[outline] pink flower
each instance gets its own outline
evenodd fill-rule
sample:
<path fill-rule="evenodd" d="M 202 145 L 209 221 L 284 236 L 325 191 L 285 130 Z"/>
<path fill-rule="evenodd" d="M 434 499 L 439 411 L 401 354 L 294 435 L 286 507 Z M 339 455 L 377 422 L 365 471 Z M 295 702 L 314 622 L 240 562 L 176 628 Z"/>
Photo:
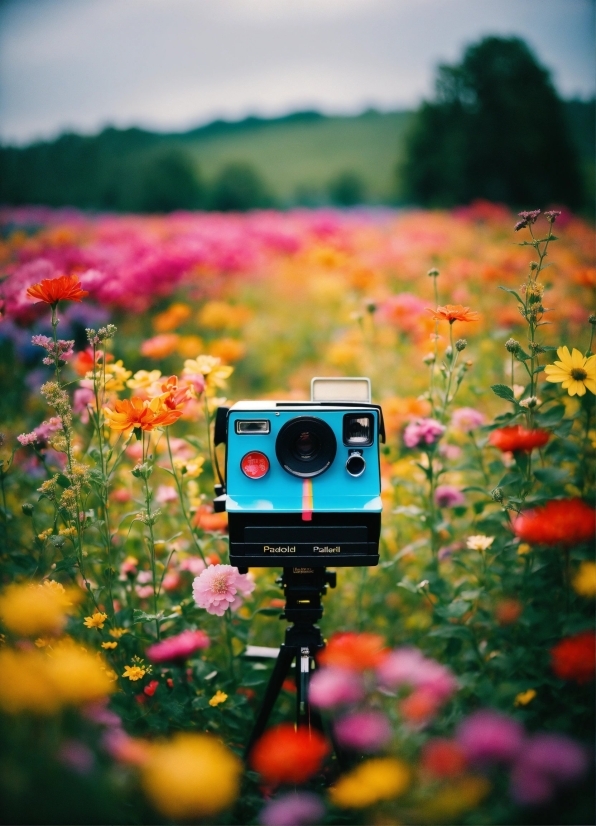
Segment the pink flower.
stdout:
<path fill-rule="evenodd" d="M 407 686 L 414 689 L 424 689 L 425 693 L 432 694 L 437 702 L 445 702 L 457 688 L 457 681 L 449 669 L 434 660 L 425 657 L 419 649 L 407 647 L 402 647 L 392 651 L 377 669 L 379 680 L 382 685 L 391 689 Z"/>
<path fill-rule="evenodd" d="M 268 802 L 259 814 L 259 822 L 264 826 L 304 826 L 322 822 L 325 812 L 324 804 L 316 794 L 309 792 L 291 792 Z"/>
<path fill-rule="evenodd" d="M 73 396 L 73 412 L 78 415 L 79 415 L 83 424 L 87 424 L 89 420 L 89 411 L 88 406 L 94 404 L 95 396 L 92 389 L 86 387 L 82 387 L 75 390 Z"/>
<path fill-rule="evenodd" d="M 205 570 L 206 564 L 199 556 L 190 556 L 181 560 L 179 567 L 179 571 L 187 571 L 196 576 L 197 576 Z"/>
<path fill-rule="evenodd" d="M 474 712 L 457 727 L 456 738 L 470 763 L 509 762 L 516 758 L 522 747 L 524 740 L 524 730 L 522 725 L 513 719 L 497 712 L 487 709 Z"/>
<path fill-rule="evenodd" d="M 541 805 L 548 802 L 560 787 L 577 781 L 587 771 L 588 761 L 585 750 L 578 744 L 564 735 L 543 733 L 534 735 L 527 740 L 517 758 L 511 774 L 511 792 L 515 801 L 521 804 Z"/>
<path fill-rule="evenodd" d="M 157 503 L 161 505 L 169 503 L 178 500 L 178 494 L 176 490 L 173 486 L 163 484 L 158 486 L 156 493 L 156 499 Z"/>
<path fill-rule="evenodd" d="M 177 635 L 164 640 L 149 647 L 146 651 L 148 659 L 157 664 L 180 661 L 185 660 L 197 651 L 208 647 L 210 643 L 209 638 L 206 633 L 200 630 L 195 631 L 187 630 Z"/>
<path fill-rule="evenodd" d="M 465 407 L 454 410 L 451 420 L 451 425 L 458 430 L 465 432 L 470 432 L 485 423 L 485 417 L 481 412 L 469 407 Z"/>
<path fill-rule="evenodd" d="M 440 485 L 435 490 L 434 498 L 437 506 L 443 508 L 460 506 L 465 504 L 465 498 L 459 489 L 450 485 Z"/>
<path fill-rule="evenodd" d="M 229 565 L 219 564 L 209 566 L 193 581 L 193 596 L 198 606 L 206 609 L 210 613 L 221 617 L 228 608 L 237 608 L 242 602 L 242 596 L 248 596 L 254 589 L 256 584 L 245 574 L 240 574 L 237 568 Z"/>
<path fill-rule="evenodd" d="M 350 670 L 334 667 L 328 667 L 315 671 L 311 679 L 309 689 L 309 698 L 312 704 L 322 709 L 332 709 L 339 705 L 357 702 L 364 697 L 364 686 L 360 675 Z"/>
<path fill-rule="evenodd" d="M 58 750 L 57 755 L 59 761 L 76 773 L 82 775 L 89 775 L 95 766 L 95 758 L 93 753 L 89 747 L 82 742 L 77 740 L 72 739 L 64 741 Z"/>
<path fill-rule="evenodd" d="M 182 580 L 179 573 L 176 571 L 171 571 L 166 573 L 163 579 L 162 583 L 162 587 L 164 591 L 169 592 L 174 591 L 180 587 Z"/>
<path fill-rule="evenodd" d="M 440 423 L 434 419 L 430 418 L 420 418 L 412 422 L 406 426 L 403 437 L 406 447 L 411 448 L 430 446 L 436 444 L 444 433 L 446 428 Z"/>
<path fill-rule="evenodd" d="M 335 722 L 334 729 L 336 739 L 340 745 L 358 751 L 368 753 L 378 751 L 390 741 L 392 732 L 388 718 L 382 712 L 375 710 L 367 710 L 348 715 Z"/>

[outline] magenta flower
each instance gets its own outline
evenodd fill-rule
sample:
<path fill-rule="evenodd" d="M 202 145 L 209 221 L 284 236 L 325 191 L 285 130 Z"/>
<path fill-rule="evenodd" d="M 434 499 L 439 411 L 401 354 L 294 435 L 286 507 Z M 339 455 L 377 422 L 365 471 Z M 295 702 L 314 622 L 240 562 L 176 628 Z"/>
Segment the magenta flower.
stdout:
<path fill-rule="evenodd" d="M 261 811 L 259 817 L 259 822 L 264 826 L 304 826 L 308 824 L 321 823 L 325 813 L 325 808 L 323 802 L 316 794 L 309 792 L 293 792 L 269 801 Z"/>
<path fill-rule="evenodd" d="M 421 651 L 415 648 L 403 647 L 393 650 L 385 659 L 377 669 L 378 678 L 382 686 L 390 689 L 394 689 L 406 686 L 415 689 L 422 689 L 439 702 L 445 702 L 457 688 L 457 680 L 447 667 L 423 655 Z"/>
<path fill-rule="evenodd" d="M 513 719 L 498 712 L 487 709 L 483 709 L 473 713 L 458 726 L 456 737 L 470 763 L 510 762 L 516 758 L 523 746 L 525 734 L 522 725 Z"/>
<path fill-rule="evenodd" d="M 458 430 L 468 433 L 484 424 L 485 418 L 483 414 L 479 411 L 469 407 L 465 407 L 454 410 L 451 419 L 451 425 Z"/>
<path fill-rule="evenodd" d="M 328 667 L 316 671 L 311 678 L 309 689 L 309 698 L 311 703 L 319 708 L 326 709 L 332 709 L 340 705 L 358 702 L 364 697 L 364 687 L 360 675 L 347 669 Z"/>
<path fill-rule="evenodd" d="M 222 617 L 227 608 L 237 608 L 242 602 L 242 596 L 248 596 L 254 589 L 256 584 L 245 574 L 240 574 L 237 568 L 229 565 L 219 564 L 209 566 L 193 581 L 193 596 L 198 606 L 205 609 L 210 613 Z"/>
<path fill-rule="evenodd" d="M 146 650 L 147 658 L 152 662 L 157 664 L 177 662 L 185 660 L 197 651 L 208 647 L 210 643 L 209 638 L 206 633 L 200 630 L 195 631 L 187 630 L 177 635 L 164 640 L 151 646 Z"/>
<path fill-rule="evenodd" d="M 511 774 L 511 794 L 517 803 L 529 805 L 540 805 L 548 802 L 560 787 L 570 784 L 580 779 L 587 769 L 588 761 L 585 750 L 578 744 L 564 735 L 543 733 L 534 735 L 527 740 L 517 758 Z"/>
<path fill-rule="evenodd" d="M 392 733 L 389 720 L 381 711 L 373 710 L 368 710 L 354 713 L 339 719 L 334 726 L 335 737 L 340 745 L 359 752 L 370 753 L 378 751 L 390 741 Z"/>
<path fill-rule="evenodd" d="M 434 498 L 438 507 L 444 508 L 461 506 L 465 504 L 465 498 L 459 489 L 450 485 L 439 485 L 435 490 Z"/>
<path fill-rule="evenodd" d="M 446 428 L 436 420 L 431 418 L 423 418 L 415 420 L 406 426 L 403 437 L 404 443 L 408 448 L 428 447 L 436 444 L 441 437 L 445 432 Z"/>

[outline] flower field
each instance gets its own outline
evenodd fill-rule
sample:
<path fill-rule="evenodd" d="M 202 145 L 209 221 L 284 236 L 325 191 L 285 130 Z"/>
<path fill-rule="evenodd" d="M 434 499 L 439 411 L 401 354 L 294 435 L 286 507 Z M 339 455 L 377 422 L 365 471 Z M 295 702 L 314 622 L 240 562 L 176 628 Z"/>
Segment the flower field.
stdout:
<path fill-rule="evenodd" d="M 564 211 L 511 213 L 503 207 L 481 202 L 449 212 L 371 210 L 262 212 L 248 214 L 180 213 L 159 217 L 96 215 L 34 207 L 0 211 L 2 431 L 1 504 L 0 790 L 6 823 L 54 823 L 391 824 L 592 823 L 596 588 L 594 487 L 596 356 L 592 356 L 596 276 L 593 227 Z M 286 679 L 266 730 L 245 760 L 244 751 L 274 662 L 253 647 L 279 648 L 286 627 L 278 569 L 255 568 L 244 574 L 227 564 L 227 514 L 213 511 L 216 458 L 213 428 L 217 407 L 242 399 L 308 399 L 312 376 L 368 376 L 384 415 L 387 439 L 381 450 L 383 517 L 379 566 L 337 569 L 337 587 L 326 593 L 321 627 L 326 641 L 310 683 L 310 703 L 323 715 L 323 731 L 295 726 L 296 685 Z"/>

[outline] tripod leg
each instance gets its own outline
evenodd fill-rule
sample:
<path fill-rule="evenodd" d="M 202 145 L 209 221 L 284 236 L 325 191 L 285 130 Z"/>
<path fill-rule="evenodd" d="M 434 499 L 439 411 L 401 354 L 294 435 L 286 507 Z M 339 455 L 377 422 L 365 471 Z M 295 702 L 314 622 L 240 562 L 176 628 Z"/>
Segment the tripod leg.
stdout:
<path fill-rule="evenodd" d="M 320 731 L 323 731 L 323 722 L 319 711 L 310 705 L 308 693 L 311 674 L 311 664 L 313 661 L 313 654 L 309 647 L 301 647 L 299 652 L 300 654 L 299 664 L 297 661 L 296 677 L 297 699 L 297 708 L 296 719 L 299 726 L 313 727 Z M 319 645 L 316 650 L 319 650 Z"/>
<path fill-rule="evenodd" d="M 264 697 L 252 731 L 245 750 L 245 757 L 247 757 L 258 739 L 260 738 L 263 733 L 273 707 L 282 687 L 283 682 L 288 675 L 293 661 L 296 655 L 296 651 L 292 646 L 282 645 L 266 689 Z"/>

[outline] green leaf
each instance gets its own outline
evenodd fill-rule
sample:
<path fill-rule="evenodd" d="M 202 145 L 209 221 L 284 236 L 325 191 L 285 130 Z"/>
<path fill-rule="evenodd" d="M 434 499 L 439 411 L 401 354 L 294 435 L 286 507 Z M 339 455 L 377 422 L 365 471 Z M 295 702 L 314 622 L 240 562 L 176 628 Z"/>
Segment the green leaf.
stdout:
<path fill-rule="evenodd" d="M 536 417 L 536 422 L 541 428 L 555 427 L 560 423 L 565 413 L 565 409 L 564 405 L 555 405 L 547 411 L 543 413 L 539 413 Z"/>
<path fill-rule="evenodd" d="M 55 573 L 66 570 L 72 569 L 76 567 L 78 561 L 76 556 L 71 556 L 65 558 L 56 564 L 55 568 L 53 568 L 53 572 Z"/>
<path fill-rule="evenodd" d="M 522 306 L 525 306 L 524 302 L 516 291 L 512 289 L 502 286 L 498 287 L 504 291 L 514 296 Z"/>
<path fill-rule="evenodd" d="M 557 485 L 562 483 L 569 478 L 569 471 L 561 468 L 540 468 L 534 471 L 534 476 L 540 483 L 551 485 Z"/>
<path fill-rule="evenodd" d="M 56 476 L 56 483 L 64 489 L 68 489 L 71 485 L 70 480 L 63 474 L 61 473 Z"/>
<path fill-rule="evenodd" d="M 162 611 L 156 614 L 149 614 L 138 609 L 134 609 L 133 614 L 133 623 L 147 622 L 164 619 Z"/>
<path fill-rule="evenodd" d="M 506 400 L 514 402 L 515 398 L 512 390 L 509 386 L 502 384 L 495 384 L 490 387 L 497 396 Z"/>

